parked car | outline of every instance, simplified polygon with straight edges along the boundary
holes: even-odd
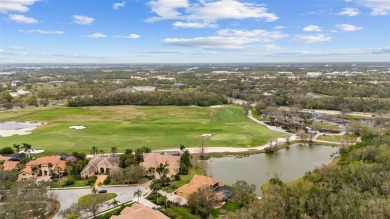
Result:
[[[106,189],[102,189],[97,192],[99,193],[107,193],[107,190]]]

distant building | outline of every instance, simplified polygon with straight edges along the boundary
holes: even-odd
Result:
[[[279,72],[276,74],[281,75],[293,75],[293,73],[291,72]]]
[[[135,86],[131,87],[123,88],[117,90],[117,92],[154,92],[156,89],[156,87],[152,86]]]
[[[30,94],[30,92],[28,91],[22,90],[20,90],[16,92],[10,92],[10,95],[13,97],[17,97],[24,96]]]
[[[88,178],[97,174],[107,174],[114,168],[118,168],[119,166],[119,156],[94,156],[88,163],[80,173],[82,179],[83,178]]]
[[[11,82],[11,86],[14,87],[16,87],[22,85],[22,82],[19,80],[14,80]]]
[[[322,72],[307,72],[307,77],[318,77],[322,75]]]
[[[169,217],[168,217],[159,211],[138,203],[134,203],[130,206],[132,207],[127,207],[122,210],[120,214],[121,215],[114,215],[109,218],[111,219],[169,219]]]

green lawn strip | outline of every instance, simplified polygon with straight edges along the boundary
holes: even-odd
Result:
[[[218,208],[211,210],[211,215],[216,218],[221,215],[225,215],[226,213],[240,209],[240,205],[237,203],[232,202],[228,201],[220,208]]]
[[[355,143],[357,139],[357,137],[353,134],[346,134],[344,135],[329,135],[321,136],[321,134],[318,138],[317,136],[317,140],[329,141],[334,142],[344,142]]]
[[[117,197],[117,194],[113,193],[103,193],[99,194],[90,194],[80,197],[78,201],[78,204],[82,205],[87,203],[89,199],[89,197],[94,196],[100,196],[104,197],[103,201],[101,202],[104,202]]]
[[[177,148],[181,143],[188,147],[197,147],[200,143],[201,134],[213,134],[205,142],[206,146],[248,147],[263,145],[271,140],[284,135],[256,123],[247,118],[241,107],[227,106],[220,108],[180,107],[173,106],[165,107],[154,107],[122,106],[120,107],[61,108],[30,108],[4,112],[0,113],[0,121],[39,121],[47,123],[34,129],[32,134],[20,136],[2,137],[0,147],[24,143],[29,143],[36,149],[42,149],[46,151],[41,155],[50,155],[57,152],[70,153],[74,151],[89,153],[92,146],[96,146],[109,154],[111,146],[118,147],[118,152],[122,152],[126,149],[147,146],[154,150],[170,148]],[[87,129],[80,130],[68,129],[73,125],[83,125]],[[118,109],[122,113],[115,113]]]
[[[170,209],[180,217],[180,218],[185,219],[200,219],[200,216],[192,214],[191,213],[189,208],[186,208],[172,205],[168,208]]]
[[[326,122],[322,122],[314,121],[313,120],[312,125],[318,125],[319,128],[326,129],[339,130],[343,129],[340,127]]]

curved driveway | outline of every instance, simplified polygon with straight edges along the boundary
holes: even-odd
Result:
[[[66,209],[70,207],[73,203],[77,203],[78,199],[83,196],[91,193],[91,188],[86,188],[80,189],[72,188],[74,189],[54,190],[50,190],[48,193],[50,197],[52,197],[60,202],[61,206],[60,210]],[[145,188],[138,186],[122,186],[120,187],[102,187],[102,189],[106,189],[108,193],[116,193],[117,195],[116,200],[121,202],[119,204],[131,201],[132,200],[137,201],[137,197],[133,193],[139,189],[142,191],[143,196],[146,192]],[[111,205],[109,208],[107,204],[103,204],[99,211],[100,212],[112,207]],[[52,219],[58,219],[63,218],[57,214]],[[108,203],[112,200],[110,200],[104,203]]]

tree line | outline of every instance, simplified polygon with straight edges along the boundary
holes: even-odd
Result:
[[[187,106],[193,105],[200,106],[207,106],[225,104],[229,102],[226,97],[222,95],[214,93],[201,92],[197,91],[158,91],[156,92],[137,92],[133,93],[121,92],[116,92],[104,95],[92,96],[84,97],[80,97],[73,99],[68,100],[68,107],[95,106],[122,105],[136,105],[155,106],[164,105]]]

